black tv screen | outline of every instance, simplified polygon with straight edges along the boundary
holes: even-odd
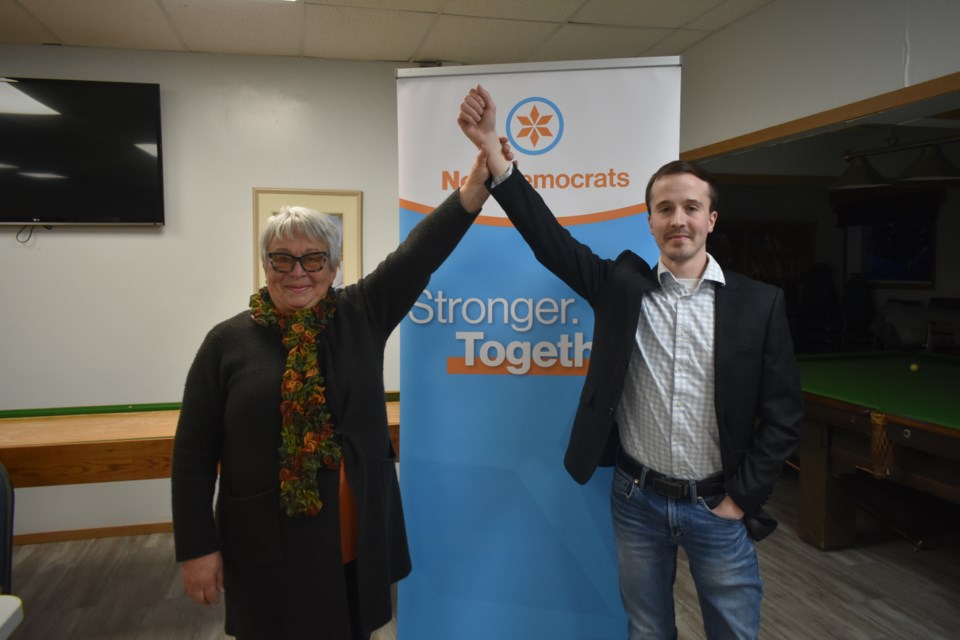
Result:
[[[0,81],[0,225],[164,225],[164,219],[159,84],[85,81],[4,77]]]

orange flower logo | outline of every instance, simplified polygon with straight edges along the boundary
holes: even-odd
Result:
[[[537,106],[533,106],[527,116],[521,115],[516,116],[517,120],[521,123],[522,127],[517,134],[517,138],[522,138],[529,137],[532,147],[536,147],[541,137],[553,138],[553,133],[548,126],[553,118],[552,115],[541,114]]]
[[[564,133],[565,124],[564,115],[555,103],[544,97],[528,97],[515,104],[508,114],[506,132],[510,143],[515,151],[528,155],[541,155],[549,152],[559,143]]]

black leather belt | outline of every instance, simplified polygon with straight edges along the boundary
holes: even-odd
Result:
[[[638,482],[642,479],[645,485],[649,485],[655,492],[666,497],[676,499],[690,499],[692,494],[695,498],[718,495],[725,491],[721,474],[717,474],[699,481],[685,480],[671,477],[653,470],[632,459],[621,447],[618,452],[616,466]]]

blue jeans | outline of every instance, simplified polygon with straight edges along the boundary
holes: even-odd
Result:
[[[673,593],[677,564],[677,549],[681,546],[685,550],[697,591],[707,639],[753,640],[759,637],[760,609],[763,590],[755,548],[742,521],[724,518],[711,512],[724,496],[679,500],[664,497],[617,467],[613,477],[611,508],[619,569],[621,597],[628,617],[629,640],[677,639]]]

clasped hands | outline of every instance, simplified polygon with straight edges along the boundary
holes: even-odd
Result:
[[[516,163],[506,136],[498,136],[496,129],[496,106],[489,92],[479,84],[469,90],[460,106],[457,122],[465,136],[486,155],[486,164],[491,176],[498,176],[507,171],[511,162]]]

